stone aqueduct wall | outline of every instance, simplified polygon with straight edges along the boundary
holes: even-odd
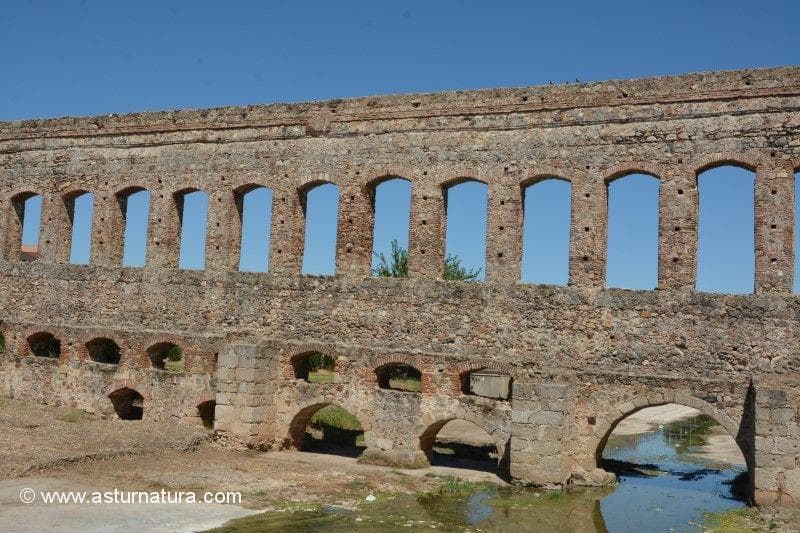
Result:
[[[127,386],[143,394],[145,417],[196,420],[198,404],[216,398],[216,431],[264,446],[292,444],[308,417],[321,405],[336,402],[357,415],[366,431],[367,453],[416,461],[444,422],[456,417],[471,420],[493,435],[513,479],[559,485],[580,469],[593,469],[605,439],[618,421],[639,408],[673,401],[693,406],[715,417],[738,440],[753,475],[755,500],[793,502],[800,496],[798,407],[800,403],[798,323],[800,300],[791,294],[793,261],[793,173],[800,165],[800,69],[794,67],[591,84],[369,98],[313,103],[0,123],[0,291],[0,316],[6,343],[0,368],[0,393],[112,414],[109,393]],[[694,292],[698,202],[696,176],[705,169],[729,162],[755,171],[756,294],[742,297]],[[660,178],[659,287],[654,292],[604,289],[607,183],[630,172],[645,172]],[[572,183],[569,287],[520,284],[522,187],[550,175]],[[444,187],[469,177],[489,184],[486,282],[480,284],[441,281],[444,246]],[[412,181],[409,279],[371,279],[372,187],[390,175]],[[335,277],[300,276],[304,229],[303,192],[323,180],[336,183],[341,191]],[[274,191],[268,274],[237,273],[241,194],[260,184]],[[180,192],[201,188],[210,195],[206,270],[195,272],[177,270]],[[146,267],[121,268],[123,213],[119,199],[141,187],[152,191]],[[69,201],[78,190],[95,193],[92,265],[67,265],[70,228]],[[458,375],[484,366],[501,370],[514,378],[509,402],[462,394]],[[19,201],[31,192],[45,197],[38,260],[20,261]],[[320,349],[338,360],[334,384],[312,384],[293,378],[291,356]],[[410,362],[422,372],[421,394],[379,389],[373,370],[389,361]],[[167,338],[185,348],[187,371],[177,376],[150,367],[146,348]],[[84,343],[99,336],[113,339],[122,347],[119,366],[88,361]],[[25,338],[46,330],[63,342],[59,361],[30,356]]]

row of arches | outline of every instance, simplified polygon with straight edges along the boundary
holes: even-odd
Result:
[[[114,412],[120,420],[142,420],[144,416],[145,398],[139,391],[132,387],[125,386],[116,389],[107,395],[112,405]],[[213,428],[216,404],[215,400],[208,400],[207,399],[198,403],[195,407],[197,416],[200,420],[204,427],[209,429]]]
[[[754,213],[755,167],[749,164],[723,161],[719,164],[707,164],[698,171],[696,184],[699,192],[696,288],[707,291],[745,293],[753,291],[755,263],[754,244]],[[659,235],[666,229],[659,227],[660,176],[652,171],[619,171],[606,179],[608,224],[605,237],[606,255],[606,286],[650,290],[658,284]],[[596,231],[592,225],[576,229],[572,209],[573,193],[569,176],[545,175],[521,183],[522,216],[522,282],[562,285],[569,281],[571,231]],[[443,185],[445,254],[457,257],[481,279],[486,265],[486,243],[489,196],[486,182],[463,177]],[[339,217],[339,187],[330,181],[315,181],[298,191],[305,223],[302,273],[329,275],[335,274]],[[232,191],[238,220],[238,269],[244,271],[267,272],[269,264],[274,197],[271,189],[250,183]],[[389,252],[391,241],[408,251],[411,216],[412,182],[404,177],[388,175],[373,181],[368,188],[374,219],[372,235],[373,268],[377,267],[380,254]],[[205,267],[209,205],[208,193],[189,187],[173,194],[180,241],[179,266],[188,269],[201,269]],[[115,194],[124,228],[123,266],[143,266],[146,262],[151,193],[142,187],[128,187]],[[93,236],[102,238],[102,227],[93,235],[94,194],[82,189],[66,193],[62,199],[71,230],[70,263],[90,263]],[[32,192],[21,192],[12,199],[21,225],[22,257],[35,258],[39,243],[42,196]],[[676,226],[667,230],[677,232],[691,228]],[[99,222],[110,223],[101,215]]]
[[[447,373],[454,377],[452,393],[478,396],[501,400],[509,400],[514,377],[505,371],[479,365],[453,368]],[[375,366],[371,377],[379,389],[419,394],[426,392],[423,373],[417,366],[408,362],[392,360],[387,362],[380,362]],[[290,357],[291,374],[294,379],[310,383],[323,384],[336,383],[339,370],[336,358],[321,351],[302,351]]]
[[[147,358],[153,368],[173,372],[183,372],[185,367],[183,349],[173,342],[163,341],[151,345],[146,349]],[[62,359],[61,340],[48,331],[39,331],[28,336],[25,340],[25,351],[31,356],[48,359]],[[86,342],[83,346],[86,356],[92,361],[109,365],[119,365],[121,360],[120,347],[114,340],[106,337],[96,337]]]

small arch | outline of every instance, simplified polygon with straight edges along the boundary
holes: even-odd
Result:
[[[488,186],[486,182],[470,177],[457,177],[442,184],[442,191],[445,222],[445,263],[443,271],[444,279],[454,280],[479,281],[483,280],[486,266],[486,248],[488,205]]]
[[[371,181],[367,188],[373,213],[372,236],[372,270],[374,275],[390,277],[407,277],[412,189],[412,181],[400,176],[386,175]]]
[[[86,190],[78,189],[69,192],[63,195],[64,208],[66,211],[70,229],[70,248],[68,262],[72,264],[89,264],[91,259],[93,215],[94,209],[94,194]]]
[[[419,436],[419,443],[420,449],[426,456],[431,465],[451,467],[492,472],[504,476],[508,474],[509,458],[509,441],[505,443],[498,443],[490,433],[475,422],[453,416],[436,421],[426,428]]]
[[[40,194],[29,191],[22,191],[11,197],[11,202],[17,218],[14,228],[16,234],[14,238],[19,255],[19,259],[23,261],[31,261],[38,258],[41,233],[41,221],[43,205],[43,198]]]
[[[755,174],[749,165],[727,161],[715,161],[704,166],[697,175],[698,199],[698,236],[696,256],[696,289],[700,291],[733,294],[751,294],[755,287]]]
[[[115,412],[120,420],[141,420],[143,416],[143,407],[144,399],[142,395],[136,390],[125,387],[113,392],[108,396],[112,403]]]
[[[153,368],[179,373],[184,371],[185,364],[183,350],[176,344],[169,342],[161,342],[151,346],[147,349],[147,353]]]
[[[208,216],[208,193],[195,188],[185,188],[173,194],[174,202],[177,212],[180,234],[179,268],[186,270],[203,270],[205,265]]]
[[[216,401],[214,400],[209,400],[199,403],[197,407],[198,414],[204,427],[208,429],[213,429],[214,425]]]
[[[612,174],[606,180],[607,221],[606,232],[606,287],[648,290],[657,288],[658,282],[659,226],[659,200],[661,179],[650,171],[638,172],[621,170]]]
[[[559,285],[567,285],[569,278],[569,256],[572,210],[572,184],[569,180],[560,176],[536,175],[521,182],[521,191],[523,215],[523,234],[521,276],[523,282]]]
[[[234,190],[234,201],[238,216],[239,256],[238,270],[248,272],[268,272],[269,264],[273,202],[273,191],[269,188],[262,185],[249,183]]]
[[[386,389],[407,392],[419,393],[421,391],[422,375],[419,369],[409,364],[400,362],[391,362],[375,368],[375,373],[378,385],[382,389]]]
[[[130,186],[119,191],[115,194],[124,226],[122,248],[122,266],[127,267],[143,267],[146,263],[150,205],[151,195],[148,189],[138,186]]]
[[[291,359],[291,363],[295,378],[311,383],[329,383],[334,381],[336,366],[336,361],[332,356],[318,351],[310,351],[294,355]]]
[[[707,171],[720,167],[729,166],[743,169],[751,172],[756,173],[759,162],[756,160],[747,156],[739,154],[715,154],[704,159],[695,167],[695,175],[697,176]]]
[[[322,180],[316,180],[304,185],[299,191],[300,200],[305,220],[304,246],[302,264],[302,274],[333,276],[336,270],[336,251],[338,234],[339,188],[336,184]]]
[[[360,421],[353,415],[343,408],[333,403],[327,402],[319,402],[303,408],[292,420],[289,427],[289,446],[305,451],[310,451],[355,457],[361,454],[365,448],[364,439],[364,429]]]
[[[502,400],[509,400],[511,393],[511,389],[513,382],[513,377],[506,372],[486,367],[480,367],[462,371],[459,375],[460,390],[462,394],[478,396]]]
[[[35,356],[40,357],[59,359],[61,352],[61,344],[60,340],[50,333],[45,331],[32,334],[27,338],[27,342],[30,353]]]
[[[101,337],[88,341],[85,345],[89,358],[93,361],[108,364],[120,364],[120,349],[116,342],[109,338]]]

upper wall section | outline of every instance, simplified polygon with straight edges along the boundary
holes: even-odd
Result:
[[[569,280],[575,286],[602,287],[605,279],[608,181],[630,172],[643,172],[660,178],[659,288],[682,289],[694,287],[697,228],[697,173],[719,164],[734,164],[755,171],[756,291],[790,293],[793,261],[793,174],[800,162],[800,68],[790,67],[587,84],[365,98],[312,103],[0,123],[0,228],[4,262],[19,261],[20,201],[32,193],[43,194],[42,233],[38,250],[38,262],[64,263],[71,222],[68,200],[79,190],[95,193],[92,264],[119,269],[126,192],[147,189],[152,192],[146,269],[177,269],[182,192],[197,190],[208,192],[209,210],[206,267],[209,277],[236,269],[241,236],[241,193],[258,184],[273,189],[270,273],[297,276],[302,259],[304,227],[303,194],[312,183],[333,182],[340,188],[336,276],[358,279],[369,275],[373,220],[371,188],[388,176],[406,177],[412,184],[409,259],[411,276],[440,278],[444,251],[445,186],[468,177],[488,184],[487,282],[516,282],[520,277],[523,187],[543,177],[555,176],[572,182],[572,205]]]

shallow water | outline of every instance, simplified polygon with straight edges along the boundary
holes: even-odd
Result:
[[[448,484],[442,494],[381,496],[375,502],[362,504],[357,510],[331,506],[268,512],[232,522],[218,531],[334,531],[405,531],[435,528],[440,531],[595,531],[599,532],[656,531],[698,531],[704,514],[741,507],[746,504],[732,495],[733,481],[745,468],[717,463],[693,455],[702,445],[714,422],[702,415],[686,421],[673,423],[648,433],[610,439],[602,457],[620,463],[607,463],[606,467],[624,468],[619,473],[619,483],[615,488],[603,490],[571,490],[565,493],[552,493],[514,488],[480,487],[475,491],[466,491],[460,484]]]

